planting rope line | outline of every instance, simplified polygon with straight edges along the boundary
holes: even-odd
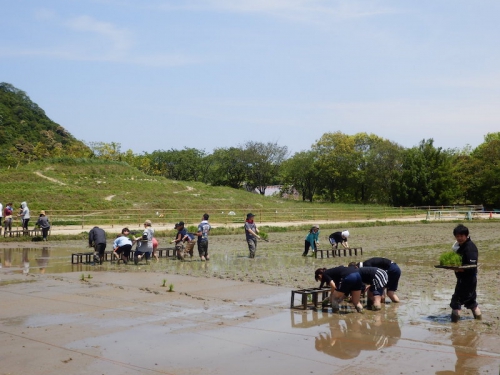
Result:
[[[72,304],[78,304],[82,306],[86,306],[98,308],[106,308],[107,310],[125,312],[128,314],[135,312],[125,308],[109,307],[79,302],[61,300],[56,298],[43,297],[2,290],[1,292],[28,297]],[[275,330],[248,327],[237,324],[225,324],[226,327],[243,329],[251,331],[274,333],[312,338],[316,337],[315,335],[298,333],[294,333]],[[455,353],[457,356],[487,358],[496,359],[500,359],[500,353],[488,352],[484,354],[477,354]],[[396,344],[392,347],[397,348],[416,350],[427,352],[440,352],[444,354],[450,354],[451,351],[421,348],[416,348],[412,346]],[[182,317],[176,317],[176,319],[191,323],[195,323],[213,326],[219,326],[219,322],[213,322],[205,320],[200,320]],[[123,363],[124,366],[132,366],[137,368],[141,367],[97,356],[78,352],[78,351],[60,347],[62,349],[104,360],[114,363]],[[58,347],[57,345],[52,344],[33,339],[20,335],[5,331],[0,332],[17,336],[25,339],[43,343],[51,346]],[[398,339],[400,341],[406,341],[410,343],[423,343],[429,346],[428,342],[409,339],[404,339],[388,336],[388,338]],[[136,311],[137,314],[164,318],[164,315]],[[339,340],[353,342],[366,343],[361,340],[352,340],[347,338],[343,338]],[[449,347],[449,345],[439,344],[431,344],[435,347]],[[273,350],[277,353],[289,356],[295,357],[297,356]],[[220,316],[210,314],[210,318],[219,318]],[[311,361],[319,363],[326,363],[322,361],[308,359]],[[271,350],[264,347],[252,346],[264,350]],[[242,345],[253,346],[243,342],[236,342]],[[147,370],[160,373],[166,373],[156,370],[147,369]],[[102,283],[108,285],[118,285],[110,283]],[[143,305],[145,302],[137,302],[137,304]],[[121,286],[136,287],[127,285],[119,284]],[[72,293],[65,293],[61,292],[61,294],[69,295]],[[217,338],[221,340],[229,341],[231,340]],[[127,300],[127,302],[136,303],[136,302]],[[196,333],[203,336],[207,334]],[[210,298],[217,299],[215,297]]]

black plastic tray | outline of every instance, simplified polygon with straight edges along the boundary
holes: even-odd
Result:
[[[464,269],[473,268],[477,268],[477,265],[472,265],[458,266],[454,266],[438,265],[433,266],[436,268],[451,269]]]

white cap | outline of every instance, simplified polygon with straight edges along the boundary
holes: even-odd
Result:
[[[350,234],[349,235],[349,231],[346,230],[341,233],[341,234],[343,237],[348,238]]]

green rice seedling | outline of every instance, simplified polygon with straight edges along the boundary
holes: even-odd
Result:
[[[168,280],[164,279],[163,280],[162,287],[165,287],[166,285],[166,281]]]
[[[89,273],[87,277],[89,279],[91,279],[92,277]]]
[[[462,264],[462,257],[458,254],[452,251],[441,254],[439,260],[441,266],[461,266]]]
[[[259,234],[259,235],[261,238],[262,239],[266,241],[267,241],[269,236],[268,237],[268,233],[260,231]]]
[[[174,291],[174,285],[172,284],[169,285],[169,290],[167,291],[172,292]]]
[[[85,281],[85,276],[82,272],[81,279],[81,281]]]

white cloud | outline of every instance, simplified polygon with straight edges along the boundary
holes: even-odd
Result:
[[[111,23],[100,21],[88,16],[83,15],[69,20],[65,22],[65,25],[74,30],[77,31],[97,34],[98,37],[111,42],[112,46],[111,50],[115,52],[126,52],[132,47],[133,43],[131,35],[127,30],[119,28]]]
[[[36,47],[24,46],[9,47],[5,46],[0,49],[0,57],[30,56],[75,61],[113,62],[118,63],[154,67],[169,67],[200,63],[200,59],[177,53],[164,53],[160,52],[150,53],[144,53],[136,50],[135,35],[127,29],[112,23],[99,20],[87,15],[83,15],[63,20],[53,11],[45,9],[35,11],[35,18],[44,25],[48,25],[59,34],[63,35],[63,38],[55,39],[47,38],[47,43]],[[65,30],[62,34],[60,29]]]

